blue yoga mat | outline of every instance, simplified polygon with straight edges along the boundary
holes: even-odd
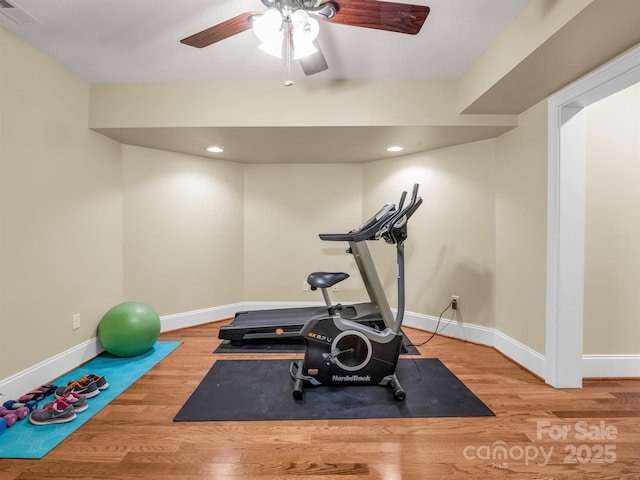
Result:
[[[89,408],[83,412],[77,414],[77,418],[68,423],[37,426],[30,423],[28,419],[20,421],[0,435],[0,458],[38,459],[43,457],[76,430],[123,392],[178,347],[182,342],[163,342],[158,342],[147,352],[139,356],[126,358],[117,357],[105,352],[77,369],[54,381],[55,385],[62,386],[85,375],[95,373],[103,376],[108,380],[110,386],[95,397],[88,399]],[[38,403],[41,406],[54,399],[53,395]]]

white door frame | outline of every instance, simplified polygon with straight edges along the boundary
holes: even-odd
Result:
[[[548,153],[547,272],[546,339],[547,383],[557,388],[578,388],[582,386],[584,272],[584,261],[585,117],[583,108],[623,89],[640,82],[640,47],[637,47],[583,78],[548,99]]]

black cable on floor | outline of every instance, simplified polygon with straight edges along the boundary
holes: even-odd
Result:
[[[442,317],[453,305],[453,300],[447,306],[440,314],[437,321],[436,327],[434,331],[430,337],[422,343],[416,344],[411,343],[410,346],[419,347],[424,345],[430,341],[438,332],[438,328],[439,328]],[[422,380],[422,376],[415,357],[411,357],[417,372],[417,375],[413,375],[413,378],[418,381]],[[450,321],[443,329],[443,330],[454,321],[456,309],[452,309],[453,312]]]
[[[429,338],[423,342],[418,344],[409,344],[409,346],[419,347],[424,345],[430,341],[438,332],[438,328],[439,328],[442,317],[446,311],[452,307],[453,303],[452,300],[448,305],[440,314],[438,318],[435,330]],[[453,313],[450,320],[450,323],[445,326],[443,330],[452,322],[454,321],[455,317],[455,309],[453,309]]]

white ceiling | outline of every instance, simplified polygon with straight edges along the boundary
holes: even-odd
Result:
[[[18,25],[0,14],[0,25],[89,82],[148,82],[214,80],[280,80],[305,78],[298,65],[293,63],[288,71],[286,63],[259,51],[254,33],[247,31],[202,49],[193,48],[179,43],[181,39],[246,11],[266,11],[260,0],[8,0],[41,22]],[[319,42],[330,68],[309,78],[329,80],[338,79],[458,79],[526,6],[529,0],[412,0],[404,2],[430,6],[431,11],[421,32],[415,36],[321,22]],[[139,138],[132,131],[116,132],[114,128],[111,137],[134,144],[186,152],[180,145],[188,144],[185,136],[179,141],[179,131],[175,130],[176,141],[174,147],[143,143],[152,137],[167,139],[168,135],[152,135],[138,128]],[[341,151],[326,151],[318,156],[326,160],[339,156],[346,161],[366,161],[381,158],[382,143],[372,146],[376,153],[353,158],[345,144],[345,129],[334,129],[342,138],[339,142],[324,141],[326,146],[346,147]],[[272,152],[266,157],[263,144],[256,151],[234,161],[268,161],[271,156],[286,161],[302,161],[288,152]],[[419,127],[403,133],[412,137],[413,144],[434,148],[423,141],[424,133]],[[372,129],[369,136],[372,143],[387,137]],[[246,145],[246,136],[232,135],[230,139],[237,137]],[[357,131],[360,147],[361,139],[367,132]]]
[[[0,14],[0,25],[90,82],[121,82],[242,79],[285,79],[287,73],[285,63],[258,50],[256,37],[250,30],[203,49],[199,49],[180,44],[179,40],[246,11],[266,11],[260,0],[8,0],[42,22],[19,26]],[[429,5],[431,11],[421,32],[415,36],[322,22],[319,40],[330,69],[312,77],[320,79],[455,79],[460,77],[474,61],[499,35],[530,0],[412,0],[406,3]],[[291,79],[305,77],[298,65],[291,65]]]

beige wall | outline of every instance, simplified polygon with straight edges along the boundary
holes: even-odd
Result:
[[[452,295],[460,296],[459,320],[492,327],[494,315],[494,207],[493,203],[495,140],[486,140],[410,156],[379,161],[365,165],[364,196],[366,209],[373,210],[387,201],[397,202],[399,193],[404,189],[410,194],[414,183],[420,183],[420,194],[424,202],[411,220],[409,227],[409,237],[406,243],[406,306],[409,311],[437,316],[448,304]],[[395,250],[382,242],[371,249],[380,265],[379,273],[388,292],[396,292],[395,267]],[[390,302],[396,304],[395,294],[390,296]]]
[[[637,84],[586,108],[586,154],[585,253],[584,342],[584,354],[640,354],[640,305],[638,298],[640,279],[640,84]]]
[[[248,301],[323,301],[320,292],[303,292],[302,285],[310,272],[317,271],[345,271],[353,277],[341,282],[339,292],[332,292],[332,298],[337,301],[366,299],[366,295],[355,264],[351,256],[345,253],[347,244],[320,241],[318,233],[342,233],[357,227],[363,222],[362,199],[362,165],[352,164],[325,164],[320,165],[276,164],[272,165],[245,165],[245,198],[244,252],[245,264],[244,299]]]
[[[122,149],[124,203],[123,207],[124,283],[124,299],[141,301],[152,305],[160,315],[173,314],[242,301],[243,255],[243,169],[241,165],[198,157],[124,145]]]
[[[342,284],[337,301],[366,298],[353,261],[344,252],[345,246],[319,241],[317,233],[345,231],[354,227],[388,200],[397,201],[397,192],[419,181],[425,203],[411,222],[407,251],[407,308],[417,313],[437,315],[453,294],[460,295],[462,321],[492,327],[544,354],[546,235],[546,102],[541,102],[518,116],[519,127],[497,138],[363,165],[239,165],[155,150],[120,145],[88,129],[90,125],[122,127],[121,119],[130,118],[130,125],[204,124],[247,124],[288,125],[308,115],[302,110],[280,112],[273,120],[270,106],[250,104],[250,111],[236,109],[232,123],[228,123],[226,108],[211,110],[198,101],[198,91],[182,90],[182,96],[193,102],[196,122],[178,98],[167,99],[163,116],[148,108],[158,97],[181,89],[179,85],[88,85],[8,33],[0,29],[0,334],[0,379],[19,372],[94,337],[100,316],[111,306],[127,298],[149,302],[163,315],[243,301],[320,301],[318,292],[302,292],[302,282],[311,270],[345,270],[353,276]],[[586,353],[636,353],[637,324],[633,301],[638,269],[626,266],[636,251],[637,218],[637,172],[610,179],[615,191],[587,198],[587,266],[584,340]],[[352,92],[333,84],[322,85],[321,93],[299,92],[333,99],[313,122],[332,124],[464,124],[471,120],[457,115],[457,89],[453,83],[409,82],[406,90],[361,83],[354,101]],[[607,147],[600,130],[618,123],[619,111],[598,121],[589,113],[589,159],[606,159],[621,153],[617,127],[607,134],[616,140]],[[387,245],[376,244],[373,249],[386,288],[395,290],[394,258]],[[615,169],[595,164],[587,170],[588,192],[600,190]],[[595,247],[614,238],[616,253],[628,248],[627,256],[608,257]],[[355,108],[381,89],[389,93],[366,109]],[[71,331],[71,315],[81,313],[82,328]],[[10,334],[19,326],[29,332],[28,339]],[[89,120],[90,101],[96,104],[99,115]],[[621,218],[611,215],[622,203],[626,207]],[[629,128],[639,123],[635,112]],[[638,130],[626,139],[639,139]],[[337,120],[336,110],[348,114]],[[639,165],[624,161],[629,169]]]
[[[269,126],[412,126],[514,126],[515,115],[458,115],[457,81],[451,80],[381,80],[307,80],[296,83],[296,89],[283,88],[281,81],[240,81],[129,83],[99,83],[91,85],[90,128],[231,126],[244,127]]]
[[[88,84],[11,35],[0,29],[0,206],[0,272],[0,379],[25,369],[94,337],[99,320],[108,308],[122,299],[122,211],[120,145],[88,129]],[[72,332],[72,314],[81,314],[81,328]]]
[[[495,328],[539,353],[545,352],[546,290],[546,263],[547,117],[546,100],[519,115],[519,127],[496,139],[495,182],[495,249],[496,255],[495,270],[496,274],[495,289]]]
[[[499,40],[492,44],[463,76],[459,83],[459,95],[461,111],[469,108],[485,94],[517,68],[519,64],[542,46],[563,27],[594,1],[592,0],[576,0],[564,1],[532,0],[521,13],[501,34]],[[551,76],[538,74],[535,79],[536,88],[540,88],[549,82]],[[529,92],[518,91],[513,97],[517,100],[531,94]],[[564,62],[567,68],[572,68],[571,62]]]

